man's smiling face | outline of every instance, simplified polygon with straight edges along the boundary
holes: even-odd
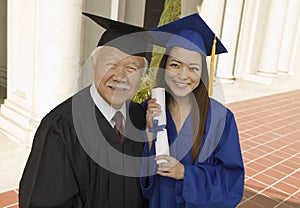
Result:
[[[137,56],[129,55],[123,52],[116,48],[108,46],[103,46],[92,55],[92,59],[94,67],[94,81],[96,85],[98,92],[105,101],[112,106],[117,109],[121,107],[125,101],[129,99],[134,96],[138,89],[140,85],[141,78],[143,70],[146,66],[145,58]]]

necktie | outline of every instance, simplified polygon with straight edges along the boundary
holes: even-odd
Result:
[[[119,137],[121,145],[122,144],[123,144],[125,140],[124,132],[123,117],[122,113],[119,111],[117,111],[114,116],[113,119],[115,123],[114,128],[114,129],[116,133]]]

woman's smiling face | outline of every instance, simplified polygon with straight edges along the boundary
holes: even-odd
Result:
[[[187,50],[183,48],[179,47],[173,47],[170,52],[169,56],[167,60],[166,65],[165,81],[172,93],[174,95],[178,97],[184,97],[188,95],[199,85],[201,77],[202,69],[202,56],[198,52]]]

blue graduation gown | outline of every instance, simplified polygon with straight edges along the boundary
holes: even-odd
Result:
[[[181,162],[185,166],[184,179],[179,180],[155,174],[156,166],[153,159],[144,159],[142,169],[151,172],[149,177],[141,177],[141,184],[143,195],[146,199],[149,199],[149,208],[172,208],[176,207],[185,208],[213,208],[220,207],[224,208],[235,207],[242,199],[244,187],[244,169],[236,124],[233,113],[215,100],[210,99],[210,103],[204,136],[198,157],[194,164],[191,163],[191,151],[190,151],[192,136],[192,115],[188,116],[180,131],[177,136],[176,127],[168,109],[166,109],[167,123],[167,130],[170,148],[170,154]],[[155,145],[151,146],[150,155],[155,155]],[[144,149],[144,157],[148,156],[148,144]]]

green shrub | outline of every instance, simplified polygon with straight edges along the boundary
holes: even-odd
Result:
[[[151,61],[149,66],[150,66],[146,73],[144,74],[142,78],[142,82],[140,88],[137,93],[132,99],[135,102],[140,103],[145,100],[151,97],[151,90],[155,84],[155,80],[158,67],[165,50],[162,47],[154,46]],[[181,0],[166,0],[165,3],[163,12],[162,12],[158,26],[165,24],[180,18],[181,12]]]

